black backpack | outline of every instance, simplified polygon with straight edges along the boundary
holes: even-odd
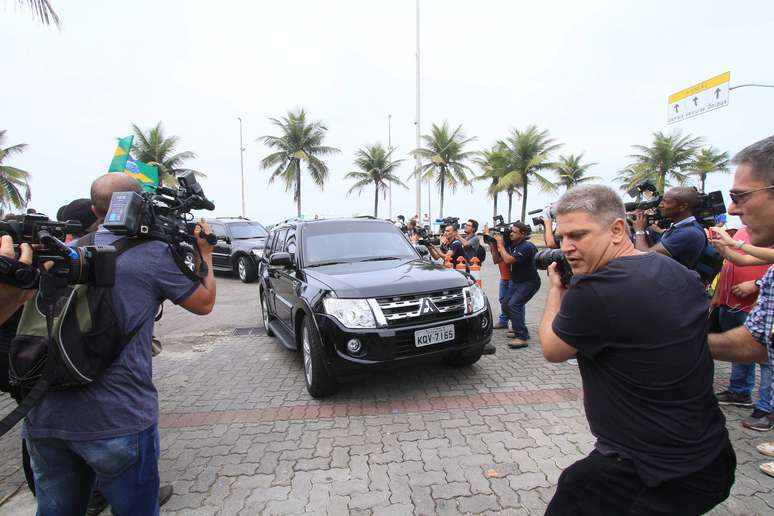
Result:
[[[53,313],[48,314],[41,290],[24,306],[15,337],[11,341],[9,355],[9,382],[21,391],[24,399],[14,410],[0,421],[0,436],[9,431],[35,406],[49,389],[65,389],[81,387],[94,381],[114,362],[126,345],[140,329],[142,322],[125,336],[120,331],[112,298],[112,287],[101,287],[85,284],[67,286],[57,291]],[[112,244],[116,249],[116,257],[145,240],[133,239],[121,239]]]
[[[477,250],[476,248],[476,253],[475,255],[478,260],[482,266],[486,258],[486,249],[484,245],[480,243],[479,244]]]
[[[709,285],[721,271],[724,260],[722,256],[712,243],[710,243],[705,234],[705,245],[696,263],[692,269],[698,273],[702,282]],[[703,227],[698,224],[695,225],[704,233]]]

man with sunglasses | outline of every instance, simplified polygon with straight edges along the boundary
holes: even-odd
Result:
[[[734,178],[734,182],[730,195],[732,202],[728,210],[729,214],[739,216],[747,228],[750,243],[755,246],[770,247],[774,245],[774,135],[751,145],[739,152],[733,159],[733,163],[737,165]],[[744,325],[723,333],[709,335],[709,345],[715,359],[742,363],[769,362],[771,349],[774,345],[772,334],[774,323],[774,265],[768,269],[760,284],[758,300],[746,320]]]

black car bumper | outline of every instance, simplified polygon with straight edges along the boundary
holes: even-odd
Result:
[[[457,354],[480,353],[484,346],[492,339],[492,316],[488,305],[485,310],[473,315],[446,320],[397,328],[363,329],[344,328],[336,319],[324,314],[317,314],[316,318],[318,325],[330,373],[336,375],[354,374],[368,369]],[[416,347],[415,332],[454,324],[455,338],[450,341]],[[352,338],[360,341],[362,349],[358,354],[348,351],[347,344]]]

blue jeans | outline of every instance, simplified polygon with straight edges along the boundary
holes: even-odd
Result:
[[[507,326],[508,320],[507,315],[508,311],[505,302],[509,287],[510,287],[510,280],[500,279],[499,284],[499,289],[498,300],[500,304],[501,311],[498,322],[503,325]]]
[[[506,295],[506,300],[508,315],[516,338],[525,340],[529,340],[529,333],[525,323],[525,305],[539,290],[540,284],[540,280],[523,282],[518,282],[511,280],[509,289]]]
[[[749,364],[732,363],[731,375],[728,387],[729,391],[736,394],[751,394],[755,381],[755,363]],[[771,363],[760,364],[761,376],[759,391],[759,398],[754,407],[764,412],[772,412],[772,368]],[[727,331],[742,325],[746,320],[748,313],[743,311],[734,310],[722,305],[719,309],[719,324],[721,331]]]
[[[57,439],[27,439],[35,480],[38,507],[37,516],[67,516],[84,514],[96,479],[115,516],[135,515],[144,516],[159,514],[159,437],[158,428],[155,424],[142,432],[114,438],[85,441],[76,441]]]

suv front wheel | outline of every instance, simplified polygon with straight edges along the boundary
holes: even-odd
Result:
[[[270,328],[269,324],[270,320],[270,316],[267,305],[265,293],[261,289],[260,294],[260,302],[261,306],[262,320],[265,330],[266,335],[269,337],[274,337],[274,332]]]
[[[302,340],[301,345],[304,370],[304,376],[307,389],[311,396],[315,398],[319,398],[327,396],[337,391],[337,383],[334,377],[329,374],[324,363],[322,347],[319,336],[309,317],[304,317],[302,324]]]
[[[245,283],[252,283],[257,277],[257,271],[254,263],[252,259],[248,257],[243,255],[238,258],[237,263],[237,273],[241,281]]]

